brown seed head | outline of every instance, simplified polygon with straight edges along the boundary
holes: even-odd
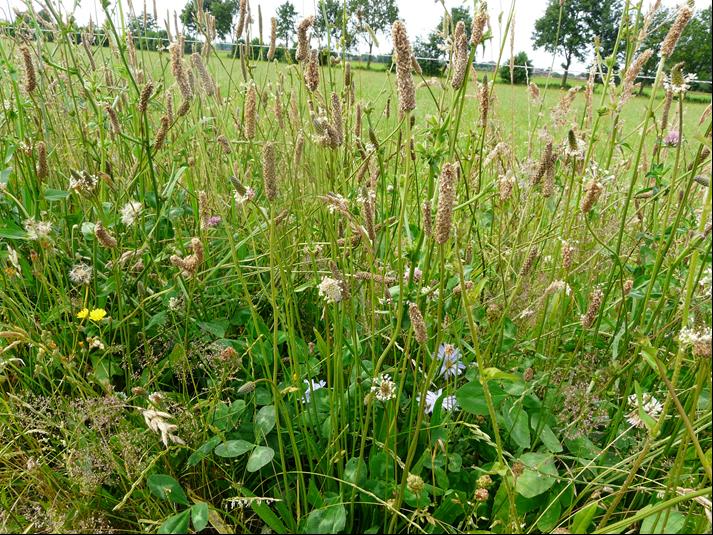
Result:
[[[301,62],[308,58],[310,47],[308,31],[314,22],[314,16],[309,16],[301,21],[297,28],[297,41],[298,39],[296,54],[296,61]]]
[[[276,50],[276,42],[277,24],[277,20],[274,16],[271,19],[271,25],[270,44],[269,49],[267,53],[267,58],[270,62],[274,59]]]
[[[103,225],[100,221],[95,224],[94,232],[97,240],[103,247],[108,248],[113,248],[117,246],[117,241],[109,232]]]
[[[680,37],[684,29],[692,18],[693,14],[691,7],[687,5],[682,5],[674,22],[664,40],[660,52],[662,57],[667,58],[671,56]]]
[[[22,46],[20,49],[23,59],[25,70],[25,88],[28,93],[34,92],[37,86],[36,74],[32,60],[30,51],[27,46]]]
[[[275,147],[273,142],[267,141],[263,146],[262,156],[263,176],[265,194],[269,201],[273,201],[277,196],[277,183],[275,161]]]
[[[401,21],[397,20],[393,25],[392,30],[392,40],[394,48],[395,56],[394,60],[396,65],[397,89],[399,100],[399,104],[401,113],[405,113],[414,109],[416,105],[415,96],[415,88],[411,73],[412,69],[412,53],[405,26]]]
[[[305,83],[309,91],[313,92],[319,87],[319,52],[314,48],[309,55],[309,60],[305,69]]]
[[[435,232],[435,241],[439,244],[444,244],[450,236],[452,221],[453,210],[455,201],[455,183],[457,175],[457,169],[456,165],[446,162],[443,166],[439,181],[438,205],[436,217]]]
[[[427,328],[423,317],[416,303],[409,303],[409,316],[414,333],[414,337],[419,344],[425,344],[427,340]]]

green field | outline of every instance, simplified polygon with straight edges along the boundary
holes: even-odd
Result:
[[[685,92],[682,73],[671,73],[676,91],[647,87],[644,97],[620,81],[575,93],[559,89],[557,80],[537,79],[539,98],[524,86],[484,85],[485,72],[466,73],[475,53],[461,31],[454,67],[442,78],[425,80],[413,72],[412,54],[399,21],[392,30],[398,57],[389,71],[318,65],[316,48],[304,62],[292,65],[183,54],[180,40],[164,53],[137,50],[108,23],[111,48],[67,41],[67,23],[58,18],[53,42],[21,36],[0,38],[0,515],[0,533],[705,533],[711,530],[711,118],[709,97]],[[641,19],[626,20],[626,35],[639,35]],[[674,68],[663,59],[660,74]]]

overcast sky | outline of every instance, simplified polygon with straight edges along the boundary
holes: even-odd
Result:
[[[515,52],[523,50],[527,52],[536,67],[548,68],[552,61],[551,55],[542,50],[533,50],[531,40],[535,20],[543,14],[548,0],[515,0]],[[443,14],[443,9],[440,0],[397,0],[400,16],[405,22],[412,42],[418,36],[424,36],[434,29]],[[498,16],[502,13],[503,29],[511,5],[510,0],[489,0],[488,7],[495,38],[485,52],[479,51],[477,61],[496,61],[502,34],[501,26],[498,21]],[[52,0],[60,3],[66,12],[74,12],[75,16],[80,24],[86,24],[90,16],[96,21],[104,20],[99,0]],[[257,25],[257,4],[261,6],[265,27],[265,35],[268,35],[268,19],[274,15],[276,8],[285,0],[249,0]],[[168,12],[180,11],[187,0],[155,0],[161,26]],[[291,0],[300,16],[316,13],[317,0]],[[12,8],[25,9],[23,0],[0,0],[0,16],[5,19]],[[135,13],[142,13],[145,4],[149,13],[153,12],[153,0],[132,0]],[[447,7],[466,6],[472,10],[473,0],[444,0]],[[380,45],[377,52],[389,53],[391,49],[389,36],[379,35]],[[711,5],[711,0],[696,0],[696,7],[700,9]],[[681,2],[676,0],[663,0],[662,5],[673,7]],[[574,72],[584,69],[584,65],[576,63],[573,67]],[[554,65],[556,70],[560,69],[559,64],[562,60],[558,57]],[[504,55],[509,58],[509,40]],[[648,6],[654,0],[644,0],[644,5]],[[124,6],[129,6],[129,0],[121,0]],[[257,27],[251,33],[257,36]],[[38,2],[33,2],[35,6],[39,6]]]

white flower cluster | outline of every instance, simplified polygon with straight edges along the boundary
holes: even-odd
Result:
[[[121,212],[121,220],[124,225],[129,226],[134,225],[140,216],[143,208],[140,202],[132,200],[128,202],[122,207]]]
[[[373,384],[371,387],[371,391],[379,401],[386,402],[396,397],[396,384],[391,379],[389,374],[383,374],[373,380]]]
[[[167,448],[170,442],[181,444],[185,444],[185,442],[173,433],[177,428],[176,424],[172,424],[167,421],[173,417],[168,413],[151,409],[142,410],[142,414],[149,429],[154,432],[161,435],[161,440]]]
[[[319,295],[328,303],[335,303],[339,302],[343,299],[343,295],[341,285],[339,281],[330,277],[325,276],[318,286]]]
[[[29,239],[35,241],[48,239],[53,227],[50,222],[40,221],[36,221],[34,217],[24,221],[24,228]]]
[[[666,75],[663,84],[666,91],[671,91],[674,95],[685,94],[690,88],[690,84],[697,80],[697,75],[693,73],[689,73],[683,76],[683,80],[678,83],[675,83],[670,75]]]

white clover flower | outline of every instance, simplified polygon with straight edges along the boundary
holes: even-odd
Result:
[[[343,298],[343,294],[340,282],[338,280],[325,276],[318,286],[319,295],[328,303],[335,303],[340,302]]]
[[[255,197],[255,192],[252,187],[247,187],[242,195],[237,190],[234,195],[235,202],[237,206],[242,206]]]
[[[129,226],[134,225],[140,216],[143,209],[142,203],[133,200],[128,202],[122,207],[121,212],[121,220],[124,225]]]
[[[391,379],[389,374],[383,374],[373,380],[373,384],[371,387],[371,391],[379,401],[386,402],[396,397],[396,384]]]
[[[654,420],[657,420],[663,409],[663,405],[654,397],[648,393],[642,393],[642,410],[650,417]],[[627,417],[628,423],[634,427],[640,428],[644,428],[645,424],[639,415],[638,402],[636,394],[629,395],[628,402],[629,406],[633,408]]]
[[[712,332],[710,327],[698,329],[686,328],[682,329],[678,336],[679,342],[682,347],[692,347],[694,356],[711,358],[711,354]]]

